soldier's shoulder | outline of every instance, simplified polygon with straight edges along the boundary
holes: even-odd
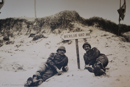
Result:
[[[50,57],[52,57],[56,56],[56,53],[50,53]]]
[[[66,56],[65,54],[64,56],[68,58],[67,54]]]
[[[64,57],[68,59],[68,56],[64,55]]]
[[[98,48],[96,47],[91,48],[94,49],[98,50]]]
[[[96,55],[100,55],[100,50],[98,48],[94,47],[92,49],[94,54]]]
[[[86,57],[87,55],[87,53],[84,53],[83,57]]]
[[[99,51],[99,49],[97,47],[93,47],[92,50],[95,51]]]

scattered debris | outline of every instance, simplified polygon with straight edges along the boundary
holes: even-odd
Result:
[[[13,44],[14,44],[15,41],[8,41],[7,40],[6,45]]]
[[[9,36],[4,36],[3,39],[5,41],[9,41]]]
[[[34,36],[33,41],[37,40],[41,38],[48,38],[41,34],[39,35]]]
[[[31,37],[33,37],[37,34],[32,33],[28,36]]]

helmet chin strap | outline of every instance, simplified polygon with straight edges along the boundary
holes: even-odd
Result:
[[[61,54],[63,53],[57,53],[61,56],[65,55],[65,53]]]
[[[86,53],[87,52],[91,49],[85,49]]]

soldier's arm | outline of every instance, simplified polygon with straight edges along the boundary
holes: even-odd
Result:
[[[66,59],[64,61],[65,64],[63,65],[62,70],[62,71],[67,72],[69,68],[68,67],[68,57],[66,57]]]
[[[87,55],[86,57],[84,53],[84,57],[85,65],[84,69],[86,69],[91,72],[93,72],[93,68],[92,67],[89,63],[91,61],[87,60]]]
[[[53,53],[52,52],[47,61],[47,63],[48,65],[52,67],[50,68],[52,68],[56,71],[58,75],[61,75],[61,73],[60,69],[58,69],[54,62],[54,60],[55,54]]]
[[[55,69],[57,69],[57,68],[54,62],[54,55],[56,54],[52,53],[51,54],[47,60],[47,62],[46,63],[50,66]]]
[[[100,51],[95,47],[92,48],[93,52],[92,54],[94,58],[96,58],[100,55]]]
[[[89,63],[89,60],[88,62],[87,57],[84,53],[84,57],[83,55],[85,65],[86,67]]]

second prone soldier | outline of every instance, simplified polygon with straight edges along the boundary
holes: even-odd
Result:
[[[89,71],[94,73],[96,75],[94,76],[99,76],[105,74],[105,70],[107,70],[105,68],[108,64],[108,59],[106,55],[102,53],[100,53],[100,51],[95,47],[91,48],[91,45],[87,42],[86,41],[83,45],[83,48],[86,52],[83,57],[85,62],[85,69],[87,69]]]

